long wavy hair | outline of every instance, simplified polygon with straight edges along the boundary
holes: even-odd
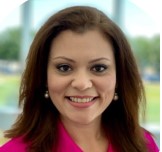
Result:
[[[51,152],[54,145],[57,146],[57,139],[59,138],[57,134],[57,122],[59,118],[59,113],[52,103],[51,99],[45,99],[44,94],[46,90],[47,78],[47,66],[51,43],[62,31],[69,30],[79,33],[83,33],[89,30],[98,30],[112,43],[116,64],[117,89],[116,90],[119,96],[118,100],[112,102],[102,115],[102,124],[110,142],[116,151],[125,152],[146,152],[146,143],[144,138],[143,131],[139,124],[139,112],[140,104],[145,105],[145,96],[143,86],[131,48],[125,36],[118,26],[102,12],[96,8],[84,6],[76,6],[62,10],[50,17],[37,33],[30,48],[26,63],[26,67],[23,74],[20,89],[19,103],[22,108],[22,112],[15,123],[10,130],[6,132],[6,137],[12,138],[19,136],[23,136],[25,142],[29,142],[30,144],[27,151]]]

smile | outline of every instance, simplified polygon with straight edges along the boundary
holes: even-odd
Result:
[[[84,103],[89,102],[90,102],[95,98],[82,98],[70,97],[70,100],[74,102]]]
[[[67,97],[70,101],[78,103],[86,103],[94,101],[94,99],[97,97]]]

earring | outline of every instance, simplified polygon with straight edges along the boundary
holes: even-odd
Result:
[[[113,100],[115,101],[119,99],[117,98],[119,98],[117,93],[115,93],[114,96]]]
[[[49,92],[47,90],[44,95],[44,96],[47,100],[49,97]]]

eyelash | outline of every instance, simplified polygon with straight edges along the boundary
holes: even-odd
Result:
[[[72,71],[72,67],[71,69],[70,65],[66,64],[60,64],[55,67],[61,72],[63,72],[63,73]]]
[[[107,65],[101,64],[95,64],[97,65],[93,65],[90,69],[92,71],[96,73],[101,73],[105,72],[108,67]],[[67,73],[73,70],[71,66],[67,64],[60,64],[56,66],[57,70],[63,73]]]
[[[105,70],[109,67],[106,65],[101,64],[98,64],[94,65],[91,69],[92,71],[97,73],[101,73],[105,72]]]

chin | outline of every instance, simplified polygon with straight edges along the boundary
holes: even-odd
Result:
[[[98,120],[96,117],[95,119],[93,118],[82,117],[78,117],[74,119],[71,119],[72,121],[81,125],[86,125],[90,124],[94,122],[97,122]]]

